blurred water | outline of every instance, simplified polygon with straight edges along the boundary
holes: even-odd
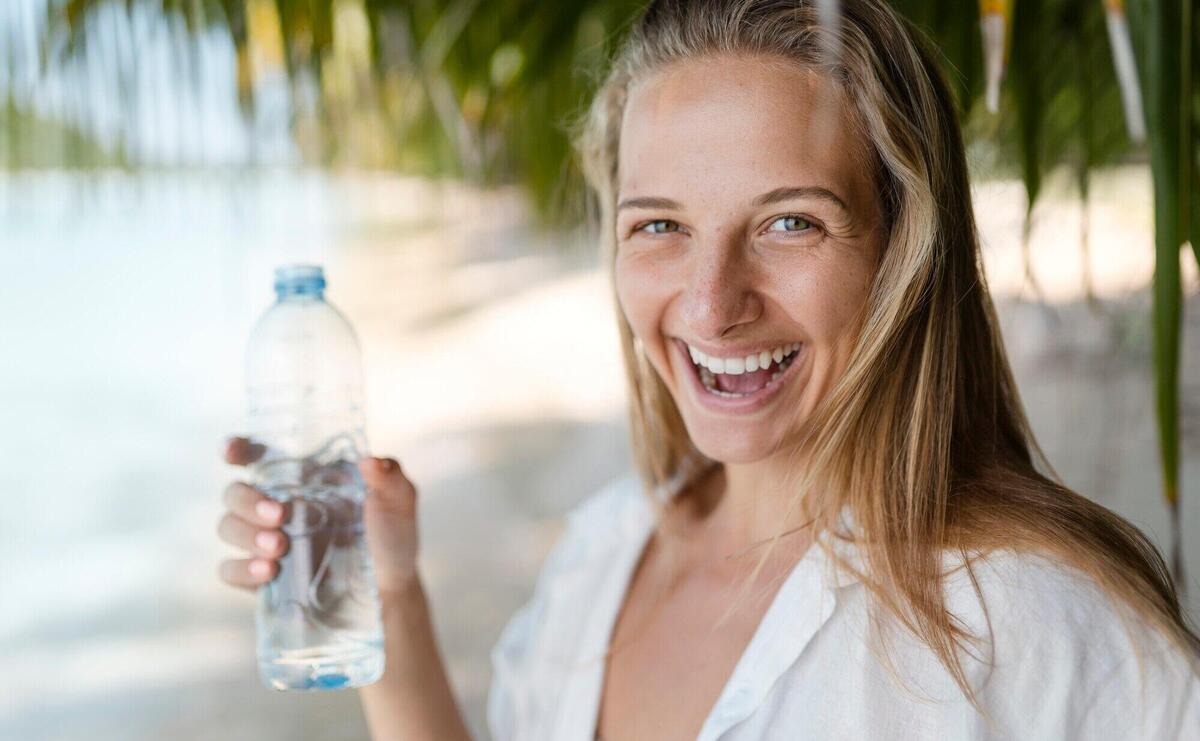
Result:
[[[0,638],[12,638],[46,610],[25,591],[53,585],[49,593],[65,608],[121,599],[121,584],[95,578],[96,573],[134,573],[110,569],[98,561],[44,557],[69,547],[84,551],[162,532],[173,517],[186,517],[184,504],[212,494],[195,478],[180,480],[179,463],[195,456],[197,443],[215,450],[217,430],[240,411],[240,370],[235,365],[246,315],[270,290],[256,267],[288,253],[318,258],[332,241],[322,182],[314,178],[283,179],[274,185],[197,180],[139,181],[120,178],[90,180],[50,175],[3,178],[5,286],[0,295],[6,350],[0,358],[0,389],[10,422],[0,430],[0,447],[21,464],[4,466],[0,484],[13,495],[0,520],[0,558],[13,565],[18,598],[6,603],[42,607],[36,614],[8,608],[0,618]],[[134,562],[130,569],[164,568],[168,564]],[[299,211],[284,204],[298,200],[312,207]],[[241,200],[259,200],[257,210]]]
[[[0,394],[8,423],[0,427],[0,445],[10,463],[0,468],[0,485],[7,494],[0,529],[4,611],[0,611],[0,652],[21,671],[7,672],[0,698],[0,721],[29,707],[62,699],[44,693],[52,677],[78,696],[124,682],[150,681],[212,665],[211,657],[197,654],[161,652],[155,666],[138,665],[128,651],[111,656],[117,661],[81,661],[92,652],[113,654],[111,639],[138,624],[163,624],[163,610],[194,594],[185,568],[198,520],[211,521],[218,473],[205,457],[216,458],[220,434],[241,411],[239,355],[247,318],[270,291],[262,266],[288,254],[320,260],[333,242],[329,187],[321,178],[294,175],[245,180],[236,177],[144,178],[49,175],[0,176],[5,272],[0,304],[6,350],[0,356]]]
[[[361,738],[366,731],[353,692],[299,700],[273,695],[259,685],[254,660],[253,598],[218,583],[218,560],[236,555],[215,538],[222,487],[239,473],[218,462],[224,436],[244,430],[242,357],[250,326],[272,299],[272,267],[287,261],[326,264],[330,297],[358,328],[366,351],[369,437],[387,454],[412,451],[405,468],[432,491],[465,471],[487,473],[510,431],[473,433],[534,418],[551,425],[555,414],[599,419],[619,411],[616,355],[570,377],[606,374],[587,394],[563,382],[498,394],[461,363],[462,348],[494,333],[474,315],[484,303],[522,294],[587,262],[565,242],[551,249],[528,234],[511,194],[476,195],[455,187],[392,177],[346,177],[292,170],[248,175],[231,172],[149,175],[0,174],[0,225],[4,271],[0,302],[0,402],[7,424],[0,426],[0,487],[7,503],[0,513],[0,652],[7,666],[0,683],[0,738],[210,738],[218,726],[222,737]],[[513,507],[506,503],[489,519],[503,529],[472,540],[495,548],[488,563],[506,573],[490,583],[510,595],[474,612],[487,622],[471,626],[450,651],[452,669],[478,728],[486,681],[486,647],[523,594],[548,538],[519,539],[521,522],[502,528]],[[424,514],[432,534],[426,562],[432,589],[460,601],[467,583],[443,562],[467,552],[451,522],[464,505],[486,513],[489,504],[450,498],[443,526],[436,495]],[[589,342],[615,341],[608,314],[570,311],[506,340],[515,348],[542,343],[547,329],[564,333],[600,321]],[[560,510],[623,464],[620,453],[591,444],[602,464],[563,497],[548,500],[544,510]],[[510,358],[516,374],[537,363],[536,353],[523,351]],[[565,285],[577,297],[600,295],[601,284],[588,277],[588,292]],[[451,490],[488,494],[474,483]],[[400,384],[407,379],[423,388],[417,395]],[[597,351],[584,350],[577,361],[587,364]],[[471,664],[456,661],[469,647]]]

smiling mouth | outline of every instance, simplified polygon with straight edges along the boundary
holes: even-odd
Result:
[[[774,353],[763,352],[758,363],[752,357],[750,363],[743,363],[741,357],[730,360],[708,357],[688,345],[687,349],[694,372],[698,375],[702,389],[714,396],[730,399],[743,399],[755,396],[772,387],[787,370],[798,355],[803,343],[796,342],[784,346]]]

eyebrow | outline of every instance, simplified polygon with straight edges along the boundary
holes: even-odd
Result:
[[[849,214],[849,209],[843,200],[830,190],[820,186],[786,186],[772,190],[757,197],[751,203],[756,206],[764,206],[794,199],[808,197],[827,201]],[[676,201],[664,197],[645,196],[626,199],[618,203],[617,210],[635,208],[673,210],[682,210],[682,206]]]

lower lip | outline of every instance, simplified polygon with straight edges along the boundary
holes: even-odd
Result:
[[[700,377],[698,367],[691,361],[690,354],[685,343],[677,339],[672,339],[681,363],[686,369],[686,374],[689,378],[693,396],[702,407],[714,412],[724,414],[748,414],[760,410],[774,399],[787,381],[798,372],[802,354],[806,351],[807,344],[802,344],[789,365],[781,375],[753,394],[734,398],[717,396],[706,389]]]

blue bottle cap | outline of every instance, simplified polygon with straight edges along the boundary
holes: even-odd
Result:
[[[317,265],[297,264],[280,266],[275,269],[275,280],[274,287],[279,298],[288,295],[307,295],[320,297],[326,285],[322,267]]]

